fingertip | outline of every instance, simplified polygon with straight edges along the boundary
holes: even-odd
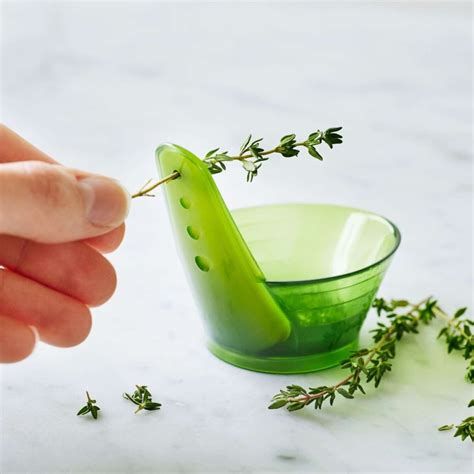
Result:
[[[89,290],[89,300],[83,302],[90,307],[96,307],[102,305],[111,298],[115,291],[117,286],[117,276],[114,268],[104,257],[105,263],[101,266],[100,279],[95,287],[95,291]]]
[[[0,316],[0,363],[13,363],[21,361],[27,358],[34,350],[36,344],[37,338],[36,332],[33,328],[11,318]]]
[[[102,235],[84,240],[83,242],[89,245],[97,250],[102,253],[110,253],[116,250],[121,244],[124,238],[125,234],[126,226],[124,222],[120,226],[113,230]]]
[[[92,327],[92,318],[90,310],[86,306],[81,304],[77,304],[73,313],[69,314],[63,318],[54,320],[49,325],[40,327],[40,337],[41,341],[54,346],[64,348],[76,346],[83,342],[88,336]]]
[[[89,307],[95,307],[101,305],[111,298],[115,291],[117,284],[117,277],[116,272],[113,266],[100,252],[81,243],[75,243],[75,269],[71,274],[69,279],[65,278],[63,282],[68,282],[62,287],[56,287],[56,289],[65,293],[81,302]]]
[[[78,180],[78,188],[81,194],[87,219],[92,225],[105,228],[112,229],[120,225],[127,217],[129,213],[131,205],[131,197],[128,191],[121,183],[114,179],[97,175],[91,175]]]

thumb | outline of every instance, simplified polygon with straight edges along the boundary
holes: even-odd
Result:
[[[45,243],[56,243],[79,240],[103,234],[120,225],[128,214],[130,199],[128,192],[116,181],[102,176],[88,174],[53,164],[31,161],[0,164],[0,233],[13,235]]]

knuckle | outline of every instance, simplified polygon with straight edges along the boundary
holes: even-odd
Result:
[[[30,246],[31,243],[32,242],[26,239],[22,239],[21,242],[19,249],[17,250],[16,257],[13,264],[9,266],[10,270],[16,272],[20,271],[21,272],[23,265],[27,257],[27,251]]]
[[[63,205],[67,199],[68,195],[69,180],[65,172],[61,170],[59,166],[32,161],[23,163],[24,168],[27,174],[31,176],[30,184],[32,193],[35,196],[47,207],[59,207]]]

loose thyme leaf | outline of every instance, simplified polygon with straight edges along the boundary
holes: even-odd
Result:
[[[86,390],[86,394],[87,400],[86,405],[80,409],[77,413],[77,416],[84,415],[88,414],[86,413],[91,413],[92,417],[97,420],[98,411],[101,409],[96,405],[96,400],[91,398],[88,392]]]
[[[447,431],[451,430],[454,426],[454,424],[449,424],[451,425],[444,425],[439,427],[438,430],[439,431]]]
[[[142,410],[152,411],[160,409],[162,405],[161,403],[155,402],[152,401],[152,395],[147,386],[143,385],[136,385],[136,388],[132,395],[125,393],[123,395],[124,398],[129,400],[133,403],[139,407],[134,411],[137,413]]]

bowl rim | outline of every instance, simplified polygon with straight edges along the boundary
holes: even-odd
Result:
[[[230,210],[232,216],[234,211],[242,211],[250,209],[273,207],[286,206],[290,205],[297,206],[318,206],[331,207],[368,214],[380,218],[389,224],[392,228],[396,239],[393,248],[383,257],[371,264],[353,271],[327,277],[311,279],[282,281],[276,280],[264,280],[266,284],[273,286],[301,285],[328,282],[354,276],[365,272],[376,267],[392,257],[400,245],[401,241],[401,233],[399,229],[391,220],[380,214],[363,209],[350,206],[329,203],[285,202],[242,207]],[[263,276],[265,274],[262,269]],[[253,255],[250,249],[249,252]],[[238,228],[237,222],[236,227]]]

